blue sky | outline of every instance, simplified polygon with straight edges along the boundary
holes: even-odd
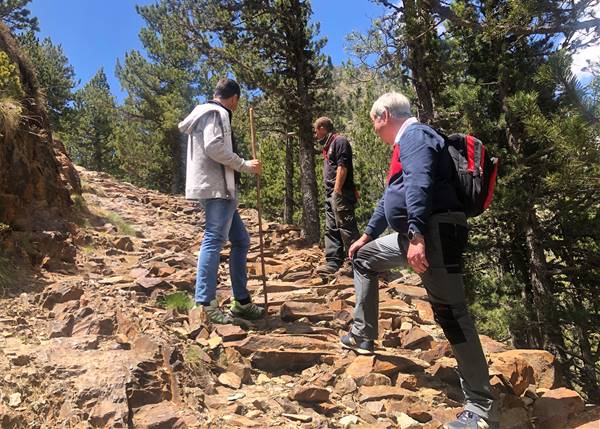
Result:
[[[117,58],[123,59],[126,52],[133,49],[142,49],[137,35],[144,22],[135,11],[135,4],[150,4],[154,1],[142,0],[32,0],[28,7],[34,16],[38,17],[40,24],[40,38],[50,37],[55,44],[60,44],[75,70],[77,77],[82,84],[88,81],[100,67],[104,67],[112,91],[120,102],[124,97],[114,73]],[[328,41],[324,52],[331,57],[336,65],[349,58],[344,48],[346,44],[345,36],[353,30],[365,31],[370,27],[371,19],[381,16],[382,8],[366,0],[313,0],[313,20],[321,23],[321,35],[327,37]]]

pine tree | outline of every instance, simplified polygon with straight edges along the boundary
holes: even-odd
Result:
[[[330,82],[331,65],[326,57],[320,53],[325,41],[317,38],[318,28],[308,22],[312,11],[307,0],[263,0],[259,1],[241,0],[217,1],[163,0],[163,4],[175,14],[171,17],[177,21],[177,26],[202,57],[215,68],[229,68],[240,82],[252,90],[257,89],[266,97],[279,104],[283,117],[279,118],[279,123],[286,123],[286,130],[296,132],[299,142],[299,149],[304,232],[309,242],[318,242],[320,237],[318,188],[315,172],[315,155],[311,124],[317,114],[324,110],[322,105],[328,101],[325,91]],[[268,112],[257,111],[257,116],[273,116]]]
[[[184,139],[177,129],[178,122],[194,108],[194,96],[205,90],[204,84],[205,79],[201,77],[201,64],[175,29],[177,22],[171,19],[164,4],[145,6],[138,6],[137,10],[147,24],[140,32],[140,39],[146,51],[147,57],[136,51],[127,53],[123,64],[117,62],[116,73],[128,94],[122,110],[127,123],[117,143],[118,155],[127,177],[135,182],[167,192],[175,193],[184,191]],[[138,160],[140,155],[147,160],[144,172],[140,171]],[[133,133],[137,138],[131,139]]]
[[[592,326],[597,326],[599,302],[592,292],[589,275],[598,276],[598,200],[592,189],[598,189],[598,107],[568,71],[570,54],[597,39],[600,19],[588,15],[587,8],[597,4],[597,0],[586,0],[569,9],[556,0],[542,3],[532,1],[483,3],[461,0],[448,5],[434,0],[422,0],[417,14],[401,5],[384,2],[399,24],[408,28],[415,16],[425,12],[430,15],[422,21],[440,23],[444,31],[430,28],[428,37],[422,33],[409,35],[436,39],[441,86],[429,85],[433,92],[419,92],[417,73],[427,73],[400,55],[388,71],[411,76],[419,106],[427,106],[433,95],[434,123],[452,131],[472,132],[482,139],[491,151],[501,157],[501,175],[491,212],[473,221],[468,283],[477,299],[476,312],[486,327],[495,326],[498,334],[511,336],[516,346],[547,348],[558,356],[570,381],[593,401],[598,401],[599,340]],[[400,51],[403,38],[390,38]],[[503,325],[496,323],[500,314]]]
[[[13,33],[20,31],[37,31],[39,30],[37,17],[30,17],[30,12],[25,6],[32,0],[0,0],[0,20],[6,24]]]
[[[70,104],[73,100],[73,90],[77,83],[74,69],[70,64],[60,45],[54,45],[49,37],[40,42],[32,30],[20,36],[19,40],[24,51],[28,56],[35,69],[37,78],[46,98],[48,114],[53,131],[59,134],[68,124],[71,112]]]
[[[112,173],[116,173],[114,138],[118,116],[116,105],[102,67],[91,80],[75,93],[73,127],[64,134],[65,144],[69,150],[74,162],[90,169]]]

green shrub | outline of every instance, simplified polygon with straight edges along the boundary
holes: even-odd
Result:
[[[0,51],[0,133],[3,138],[10,137],[15,133],[23,116],[23,108],[20,101],[25,95],[21,85],[18,69],[5,52]]]
[[[18,69],[5,52],[0,51],[0,96],[9,98],[22,99],[25,95],[21,85]]]

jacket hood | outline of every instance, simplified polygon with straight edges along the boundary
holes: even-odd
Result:
[[[178,124],[178,127],[181,132],[189,135],[193,134],[196,126],[201,117],[210,111],[217,111],[223,108],[215,104],[204,104],[196,106],[188,116]]]

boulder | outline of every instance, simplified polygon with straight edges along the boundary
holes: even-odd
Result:
[[[117,402],[109,400],[102,400],[95,405],[92,409],[89,416],[89,422],[95,427],[126,428],[129,426],[127,424],[129,415],[129,410],[126,402]]]
[[[366,376],[372,372],[375,359],[375,356],[357,356],[352,362],[346,369],[345,374],[354,379],[359,379]]]
[[[137,409],[133,417],[133,427],[140,429],[183,429],[188,427],[183,418],[183,413],[171,402],[162,402],[160,403],[146,405]]]
[[[429,368],[425,371],[428,373],[446,383],[457,386],[461,383],[457,372],[457,364],[456,360],[452,358],[447,358],[445,357],[438,360]]]
[[[57,283],[45,289],[41,297],[42,306],[48,309],[52,309],[57,304],[73,300],[79,300],[83,293],[83,289],[78,285],[70,283]]]
[[[240,377],[236,374],[232,372],[226,372],[218,376],[218,382],[227,387],[230,387],[234,389],[238,389],[242,386],[242,381]]]
[[[216,325],[215,330],[216,334],[223,338],[223,342],[231,341],[235,341],[244,339],[247,335],[247,332],[240,327],[236,325],[228,324],[223,325]]]
[[[428,363],[410,355],[400,353],[378,352],[376,356],[373,368],[373,372],[376,372],[391,376],[399,372],[419,372],[430,366]]]
[[[414,299],[411,304],[417,309],[418,315],[418,321],[424,324],[435,324],[434,315],[431,305],[428,301],[426,301],[419,299]]]
[[[113,242],[113,244],[117,249],[125,251],[132,251],[134,250],[134,246],[133,242],[131,238],[127,236],[123,236],[118,238]]]
[[[543,396],[534,402],[533,415],[536,419],[536,426],[551,429],[567,428],[567,422],[569,417],[581,412],[585,409],[585,403],[579,394],[572,390],[565,388],[560,388],[546,391]]]
[[[414,327],[402,338],[401,343],[402,347],[406,349],[420,349],[425,350],[429,349],[433,340],[432,336],[428,333],[422,329],[418,327]]]
[[[298,302],[289,301],[282,304],[280,308],[280,316],[282,320],[290,322],[306,317],[313,322],[317,322],[323,320],[331,320],[334,318],[334,314],[327,306],[314,303]]]
[[[401,387],[395,386],[377,385],[375,386],[362,386],[359,390],[360,398],[360,402],[375,401],[386,399],[394,399],[401,400],[405,396],[411,396],[415,394],[408,390]]]
[[[308,385],[306,386],[301,386],[295,389],[290,393],[289,398],[296,401],[300,402],[317,403],[327,402],[329,399],[330,392],[326,389],[312,385]]]
[[[544,350],[515,349],[517,350],[510,350],[499,353],[492,354],[491,359],[493,363],[501,360],[508,364],[512,362],[515,366],[519,366],[518,362],[525,361],[531,368],[533,372],[533,379],[532,384],[534,384],[539,388],[552,389],[558,386],[557,374],[555,364],[555,357],[550,353]],[[483,341],[484,348],[491,348],[489,341]]]
[[[534,369],[524,357],[516,350],[498,354],[491,355],[490,376],[496,375],[500,377],[507,387],[509,387],[516,396],[521,396],[530,384],[535,384]]]

